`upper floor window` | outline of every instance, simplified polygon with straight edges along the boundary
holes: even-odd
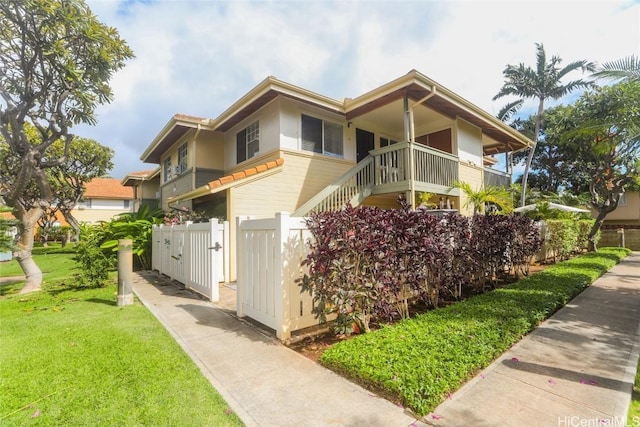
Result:
[[[178,158],[177,173],[180,174],[186,172],[188,164],[188,147],[186,142],[180,146],[178,150]]]
[[[163,165],[163,181],[166,182],[172,178],[172,169],[171,158],[169,157],[164,160]]]
[[[343,129],[342,125],[332,123],[316,118],[302,114],[302,149],[319,153],[343,157]]]
[[[237,164],[253,157],[259,152],[259,122],[258,120],[236,134],[237,152]]]

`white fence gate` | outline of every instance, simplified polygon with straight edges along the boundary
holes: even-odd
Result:
[[[238,220],[237,229],[237,314],[241,317],[246,315],[275,330],[278,338],[282,340],[290,339],[292,331],[316,325],[318,321],[312,313],[312,297],[307,293],[301,294],[299,285],[294,281],[304,273],[301,264],[308,251],[307,241],[311,236],[302,218],[291,218],[287,213],[278,213],[275,218],[247,220]]]
[[[219,282],[227,282],[229,275],[229,231],[228,222],[220,223],[215,219],[211,219],[209,223],[189,223],[178,225],[161,225],[153,227],[152,268],[184,284],[188,288],[195,290],[213,301],[219,301]]]

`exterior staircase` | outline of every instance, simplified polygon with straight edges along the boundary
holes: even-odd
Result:
[[[348,171],[334,183],[326,187],[319,193],[297,209],[291,216],[296,217],[303,217],[316,212],[331,210],[338,210],[349,203],[353,206],[359,205],[368,197],[372,194],[375,182],[374,156],[369,155]]]

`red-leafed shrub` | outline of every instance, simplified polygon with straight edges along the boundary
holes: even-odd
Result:
[[[404,201],[401,209],[385,210],[373,207],[354,208],[349,206],[340,211],[317,213],[307,219],[307,225],[313,236],[308,256],[303,263],[308,266],[308,272],[300,281],[301,289],[314,296],[314,312],[323,323],[329,314],[336,314],[336,332],[350,333],[356,330],[368,331],[371,320],[382,322],[409,317],[409,300],[417,298],[422,299],[427,305],[436,306],[442,298],[461,298],[464,288],[476,293],[494,286],[501,275],[518,272],[526,273],[530,257],[539,250],[541,243],[538,230],[533,221],[521,216],[476,215],[472,217],[450,214],[440,217],[432,215],[426,210],[411,211]]]

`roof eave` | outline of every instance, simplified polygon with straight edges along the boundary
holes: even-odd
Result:
[[[162,148],[162,143],[173,130],[177,127],[182,127],[186,128],[185,130],[198,128],[207,129],[212,130],[211,124],[211,120],[206,118],[198,118],[185,116],[180,114],[176,114],[169,120],[163,128],[152,141],[143,153],[140,158],[143,162],[159,164],[159,161],[155,161],[164,151]]]
[[[524,148],[533,146],[534,142],[519,132],[498,119],[479,107],[421,73],[416,70],[411,70],[410,72],[390,82],[372,90],[354,99],[349,99],[345,101],[346,111],[348,112],[364,106],[369,103],[377,99],[407,87],[413,84],[417,84],[432,92],[434,87],[436,88],[436,96],[475,116],[504,134],[510,138],[525,146]]]
[[[213,120],[211,126],[216,130],[227,130],[229,122],[233,120],[235,116],[245,110],[250,109],[253,104],[260,102],[261,98],[267,95],[271,92],[277,95],[282,95],[300,100],[334,112],[340,113],[344,113],[344,102],[336,100],[331,98],[277,79],[273,76],[269,76],[252,89]]]

